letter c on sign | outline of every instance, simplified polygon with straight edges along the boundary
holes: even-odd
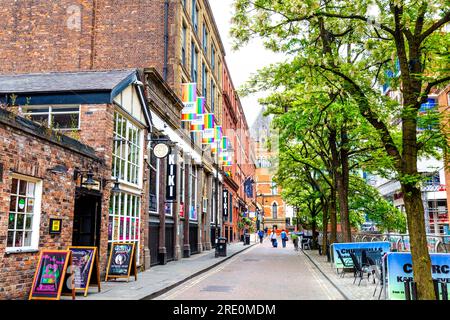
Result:
[[[405,264],[403,267],[403,271],[406,273],[411,273],[412,271],[412,264]]]

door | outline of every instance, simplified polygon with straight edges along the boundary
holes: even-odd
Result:
[[[165,234],[165,244],[167,255],[167,261],[171,261],[174,260],[174,225],[172,224],[168,225],[166,225]]]
[[[198,227],[194,225],[190,225],[189,230],[189,242],[190,246],[191,254],[195,254],[198,253],[198,248],[197,244],[198,240]]]
[[[154,223],[150,223],[149,226],[149,246],[151,263],[149,264],[152,266],[160,264],[160,258],[158,253],[159,245],[159,236],[160,230],[159,224]]]
[[[76,191],[75,197],[74,214],[73,226],[72,245],[75,246],[95,246],[99,247],[100,243],[101,208],[101,194],[97,192],[80,189]]]

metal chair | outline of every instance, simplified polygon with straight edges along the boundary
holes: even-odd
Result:
[[[338,254],[338,258],[339,258],[344,267],[340,276],[341,277],[343,278],[345,275],[345,268],[350,268],[352,269],[354,274],[356,273],[354,265],[348,263],[345,258],[344,259],[339,251],[340,250],[336,250],[337,254]]]
[[[360,279],[358,286],[360,286],[360,284],[365,274],[369,275],[368,276],[367,279],[369,279],[370,273],[368,270],[367,266],[360,264],[360,263],[356,256],[353,252],[350,252],[350,255],[353,262],[353,264],[355,268],[354,279],[354,284],[358,275]]]

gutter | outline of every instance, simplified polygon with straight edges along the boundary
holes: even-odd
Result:
[[[165,0],[164,7],[164,60],[163,73],[163,77],[164,81],[167,81],[168,65],[168,42],[169,38],[168,33],[168,16],[169,4],[169,0]]]

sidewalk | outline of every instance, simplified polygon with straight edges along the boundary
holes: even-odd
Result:
[[[101,282],[101,293],[98,292],[97,287],[91,286],[86,298],[80,293],[76,295],[76,300],[137,300],[153,298],[191,278],[206,271],[248,248],[252,247],[255,243],[253,242],[249,245],[244,245],[240,242],[227,245],[227,257],[221,257],[215,258],[215,251],[214,249],[193,255],[189,258],[184,258],[180,260],[170,262],[165,265],[156,265],[145,271],[138,273],[136,282],[133,275],[128,283],[123,279],[105,282]],[[71,300],[71,296],[61,296],[61,300]]]
[[[321,272],[325,274],[328,279],[332,282],[334,286],[350,300],[378,300],[378,296],[380,292],[380,286],[378,286],[375,296],[373,295],[376,285],[372,283],[372,276],[368,282],[366,277],[362,280],[360,286],[358,286],[359,278],[353,285],[354,278],[352,273],[346,273],[344,278],[340,278],[335,269],[330,262],[327,262],[327,257],[319,255],[317,250],[303,250],[303,253],[307,256],[314,262]],[[380,300],[384,300],[384,291],[381,295]]]

